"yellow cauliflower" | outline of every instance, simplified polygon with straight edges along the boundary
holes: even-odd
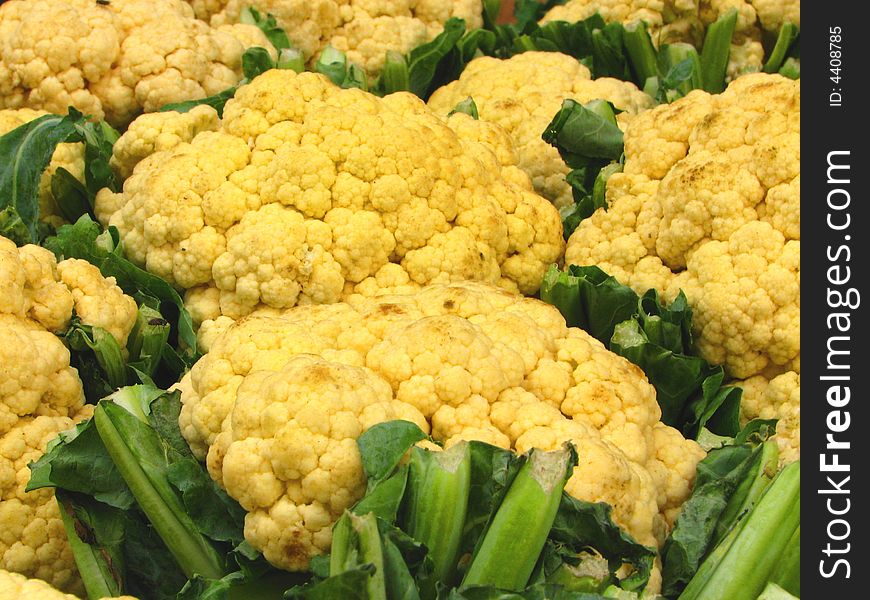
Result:
[[[724,366],[731,376],[743,379],[768,369],[791,370],[799,363],[800,217],[800,83],[777,75],[753,74],[738,78],[719,96],[696,90],[679,101],[642,113],[629,124],[625,136],[626,170],[609,178],[607,192],[608,210],[600,210],[582,222],[568,241],[566,264],[597,265],[640,293],[655,287],[673,299],[681,287],[692,304],[699,348],[707,359]]]
[[[51,191],[51,179],[58,168],[63,168],[70,172],[79,182],[84,182],[84,148],[82,143],[64,143],[57,146],[49,164],[40,179],[38,192],[40,220],[57,227],[65,222],[60,213],[55,199]],[[43,115],[48,113],[44,111],[25,108],[0,110],[0,137],[5,134]]]
[[[469,63],[459,78],[434,92],[428,103],[433,110],[445,115],[461,101],[471,96],[478,108],[480,118],[501,125],[510,135],[516,145],[520,166],[532,179],[536,191],[560,208],[573,202],[571,189],[564,179],[569,170],[560,157],[557,149],[542,140],[541,135],[566,98],[583,103],[596,99],[605,99],[624,112],[620,116],[621,121],[653,105],[652,98],[639,90],[634,84],[610,78],[592,79],[589,69],[570,56],[553,52],[526,52],[505,60],[489,57],[476,58]]]
[[[559,21],[574,22],[588,18],[597,12],[608,22],[621,22],[625,24],[639,20],[647,23],[655,45],[677,42],[688,42],[701,49],[703,41],[704,29],[729,10],[737,9],[738,16],[731,48],[731,55],[727,71],[728,77],[733,78],[743,73],[759,71],[763,63],[763,50],[761,42],[761,30],[757,22],[758,18],[752,0],[629,0],[569,0],[565,4],[551,8],[540,22]],[[779,4],[782,0],[769,0],[769,4]]]
[[[793,370],[768,379],[765,375],[754,376],[738,384],[743,390],[741,406],[741,424],[756,418],[769,419],[778,418],[775,437],[780,451],[780,462],[791,462],[800,459],[800,373]]]
[[[102,3],[91,0],[10,0],[0,5],[0,108],[31,107],[65,115],[69,105],[117,127],[127,125],[138,113],[154,111],[165,104],[209,96],[238,83],[242,76],[241,56],[252,41],[275,52],[265,37],[254,25],[236,25],[215,29],[194,18],[192,8],[182,0],[114,0]]]
[[[547,266],[560,258],[563,248],[559,215],[549,202],[532,191],[530,182],[515,165],[508,138],[491,124],[476,123],[464,114],[445,120],[429,110],[421,100],[405,92],[381,99],[356,89],[340,90],[321,75],[273,69],[241,88],[226,106],[219,129],[205,131],[165,152],[158,152],[139,163],[120,194],[101,193],[95,205],[99,219],[118,228],[130,259],[187,291],[186,304],[197,322],[223,315],[237,319],[260,307],[287,308],[300,304],[335,302],[355,291],[376,291],[370,280],[384,280],[413,287],[462,279],[481,280],[526,293],[535,293]]]
[[[113,279],[104,279],[97,268],[81,260],[69,259],[58,264],[50,251],[32,244],[18,248],[6,238],[0,237],[0,568],[39,578],[67,591],[82,591],[52,491],[45,489],[24,493],[30,474],[28,463],[39,458],[50,440],[82,419],[90,416],[93,407],[85,406],[81,382],[75,369],[70,367],[70,352],[53,332],[64,330],[75,312],[85,323],[106,328],[123,344],[135,321],[137,304],[117,287]]]
[[[354,294],[346,302],[263,311],[233,323],[204,323],[203,330],[212,333],[208,352],[179,383],[182,394],[181,430],[196,455],[205,459],[210,473],[246,510],[245,537],[275,565],[293,570],[306,569],[310,556],[328,551],[333,522],[364,493],[365,485],[355,439],[377,422],[398,418],[413,421],[448,446],[460,440],[477,439],[522,452],[530,447],[555,448],[568,439],[577,445],[581,460],[566,488],[580,498],[613,504],[614,518],[644,544],[659,544],[690,491],[697,462],[705,455],[700,446],[661,422],[654,390],[636,366],[610,352],[583,331],[567,327],[560,313],[550,305],[479,282],[435,284],[411,293],[370,297]]]
[[[0,569],[0,600],[78,600],[78,596],[61,592],[43,581],[38,579],[31,579],[19,574]],[[128,596],[111,597],[111,600],[138,600],[134,597]],[[108,597],[100,600],[110,600]]]
[[[475,0],[189,0],[198,17],[216,26],[239,22],[243,10],[250,6],[265,14],[272,14],[294,44],[313,62],[323,48],[330,44],[346,53],[349,60],[359,65],[371,74],[375,74],[382,68],[386,52],[392,50],[404,53],[432,39],[441,32],[445,21],[452,17],[464,18],[468,30],[482,25],[482,4]]]
[[[142,115],[132,123],[114,145],[110,164],[121,180],[128,178],[137,164],[144,159],[157,152],[170,150],[182,143],[189,142],[200,132],[217,130],[219,123],[217,110],[207,105],[199,105],[187,112],[166,111]]]

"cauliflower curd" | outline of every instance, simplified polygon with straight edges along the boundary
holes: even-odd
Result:
[[[597,265],[640,293],[655,287],[672,299],[681,288],[692,305],[699,349],[707,360],[724,365],[729,374],[738,379],[760,376],[766,380],[781,374],[800,375],[800,83],[777,75],[753,74],[734,80],[720,96],[696,90],[681,100],[642,113],[628,125],[625,135],[625,170],[609,178],[606,195],[608,207],[583,221],[568,241],[565,264]],[[752,411],[754,415],[781,416],[788,439],[799,426],[799,408],[782,410]]]
[[[102,3],[91,0],[10,0],[0,4],[0,108],[30,107],[64,115],[69,105],[117,127],[127,125],[138,113],[154,111],[166,104],[209,96],[237,84],[242,77],[241,57],[248,46],[260,46],[275,51],[257,26],[240,24],[214,28],[195,18],[191,7],[182,0],[114,0]]]
[[[329,550],[332,523],[365,492],[365,480],[355,442],[360,433],[378,422],[394,419],[411,420],[447,446],[464,439],[480,440],[522,452],[530,448],[554,449],[568,439],[577,446],[580,462],[565,489],[579,498],[611,503],[615,519],[643,544],[660,544],[690,490],[697,462],[705,455],[699,445],[662,423],[654,389],[637,367],[605,349],[602,344],[579,329],[567,327],[557,308],[480,282],[463,282],[429,286],[416,292],[370,298],[357,294],[338,304],[299,306],[285,311],[251,315],[233,324],[224,319],[202,325],[210,337],[210,350],[180,382],[183,406],[179,422],[183,434],[198,457],[205,457],[210,474],[246,509],[245,536],[274,565],[293,570],[305,569],[311,556]]]
[[[98,219],[119,229],[128,258],[187,291],[185,302],[197,322],[224,315],[236,319],[264,306],[280,310],[300,304],[335,302],[352,293],[379,293],[456,280],[478,280],[525,293],[535,293],[547,266],[560,258],[564,245],[559,214],[551,204],[533,192],[529,179],[517,166],[510,140],[499,127],[458,114],[445,120],[429,110],[421,100],[405,92],[381,99],[357,89],[342,90],[318,74],[271,70],[240,89],[226,107],[219,128],[200,132],[188,143],[170,135],[171,149],[140,158],[158,144],[124,138],[143,138],[142,116],[118,142],[118,149],[144,147],[122,193],[101,192],[95,203]]]
[[[526,52],[504,60],[491,57],[480,57],[471,61],[458,79],[435,91],[427,103],[434,110],[445,115],[460,102],[471,96],[478,108],[480,118],[499,124],[506,130],[516,145],[520,166],[532,179],[536,191],[550,200],[559,208],[573,203],[571,187],[564,179],[569,170],[555,149],[540,137],[565,99],[570,98],[582,103],[597,99],[607,100],[622,112],[618,118],[623,126],[633,115],[652,106],[654,100],[631,83],[605,77],[593,80],[589,69],[572,57],[557,52]]]
[[[272,14],[280,27],[284,29],[292,43],[313,63],[326,45],[331,45],[345,53],[350,61],[356,63],[371,74],[376,74],[382,68],[387,50],[406,53],[441,33],[445,21],[452,17],[464,18],[468,30],[482,26],[482,3],[478,0],[187,0],[198,16],[216,26],[239,22],[243,10],[250,6],[264,14]]]
[[[83,419],[91,416],[93,407],[84,405],[85,399],[77,371],[70,366],[70,352],[53,332],[64,330],[74,313],[85,323],[106,328],[123,346],[136,318],[137,308],[133,299],[123,294],[112,278],[104,279],[96,267],[82,260],[68,259],[58,264],[50,251],[32,244],[18,248],[6,238],[0,237],[0,568],[44,580],[66,591],[81,592],[81,586],[52,490],[46,489],[24,492],[31,473],[27,465],[42,455],[48,442]]]

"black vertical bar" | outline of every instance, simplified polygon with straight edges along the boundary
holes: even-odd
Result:
[[[865,363],[870,356],[864,302],[869,302],[866,274],[870,257],[867,252],[868,201],[866,180],[870,175],[868,156],[868,100],[864,97],[868,34],[861,12],[864,2],[803,2],[801,37],[801,79],[805,82],[802,127],[802,289],[801,324],[804,373],[802,379],[802,508],[801,589],[803,598],[849,598],[870,597],[865,584],[868,568],[868,533],[863,515],[868,509],[868,454],[867,385],[870,379]]]

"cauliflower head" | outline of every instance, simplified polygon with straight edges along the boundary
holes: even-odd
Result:
[[[265,14],[272,14],[291,40],[313,64],[322,49],[329,44],[345,52],[349,60],[359,65],[371,74],[376,74],[382,68],[387,50],[404,53],[432,39],[442,31],[444,22],[453,16],[464,19],[468,30],[482,26],[482,4],[476,0],[197,0],[188,0],[198,18],[208,21],[215,27],[239,22],[243,9],[250,6]]]
[[[728,77],[732,79],[744,73],[760,71],[763,61],[763,48],[761,42],[761,29],[753,0],[629,0],[569,0],[565,4],[552,7],[541,20],[541,24],[551,21],[563,21],[574,22],[586,19],[597,12],[605,21],[627,23],[638,21],[646,22],[655,45],[677,42],[686,42],[694,45],[701,50],[705,29],[730,9],[736,9],[738,14],[727,72]],[[769,0],[769,4],[781,4],[781,0]],[[773,31],[778,31],[778,24]]]
[[[140,161],[120,194],[102,193],[95,205],[101,221],[118,227],[129,259],[186,290],[186,303],[197,322],[224,315],[237,319],[260,307],[287,308],[300,304],[336,302],[357,288],[376,292],[373,280],[410,287],[462,279],[481,280],[526,293],[536,292],[547,265],[559,259],[564,247],[558,211],[533,191],[529,179],[519,170],[508,137],[493,124],[478,123],[464,114],[445,120],[429,110],[421,100],[405,92],[381,99],[357,89],[342,90],[318,74],[272,70],[241,87],[225,109],[220,127]]]
[[[0,4],[0,108],[28,107],[63,114],[72,106],[98,119],[104,119],[117,128],[124,126],[140,113],[153,111],[169,103],[205,97],[237,84],[242,76],[241,56],[249,45],[258,45],[274,51],[263,33],[254,25],[234,25],[215,29],[194,18],[193,9],[182,0],[114,0],[104,3],[87,0],[11,0]]]
[[[113,278],[103,278],[96,266],[76,258],[58,262],[50,251],[32,244],[18,248],[8,239],[0,237],[0,568],[44,580],[66,591],[81,592],[81,585],[52,491],[48,489],[24,492],[30,473],[27,465],[41,456],[50,440],[92,414],[92,406],[86,406],[81,382],[76,370],[70,366],[70,352],[55,333],[66,328],[75,313],[85,324],[104,327],[123,345],[136,320],[137,304],[116,286]]]
[[[738,78],[719,96],[696,90],[677,102],[642,113],[628,125],[625,136],[625,172],[611,176],[606,193],[608,206],[582,222],[569,240],[565,260],[568,264],[597,265],[640,293],[655,287],[672,299],[682,288],[693,307],[698,346],[707,360],[724,365],[730,375],[743,380],[767,369],[799,370],[800,246],[800,83],[777,75],[753,74]]]
[[[208,322],[202,328],[212,333],[208,352],[178,384],[182,392],[181,431],[196,455],[205,458],[210,474],[246,509],[245,538],[277,566],[293,570],[305,569],[311,556],[328,551],[333,522],[364,493],[365,485],[355,438],[377,422],[398,418],[413,421],[447,447],[461,440],[480,440],[522,452],[533,447],[552,449],[571,439],[582,458],[568,484],[567,491],[584,499],[613,504],[614,518],[644,544],[659,544],[688,494],[697,463],[705,454],[697,444],[661,422],[654,390],[638,367],[612,353],[580,329],[568,328],[559,312],[550,305],[478,281],[431,285],[417,291],[373,297],[353,293],[346,302],[261,311],[234,323]]]
[[[78,600],[78,596],[67,594],[56,589],[44,581],[37,579],[30,579],[20,574],[0,569],[0,600],[18,600],[22,599],[33,600]],[[111,597],[111,600],[137,600],[134,596]],[[101,600],[110,600],[109,598],[101,598]]]
[[[631,83],[611,78],[592,79],[589,69],[570,56],[554,52],[526,52],[507,59],[480,57],[471,61],[458,79],[435,91],[427,103],[434,110],[445,115],[460,102],[470,96],[477,106],[480,118],[501,125],[509,134],[515,143],[520,166],[531,178],[536,191],[560,208],[573,202],[571,188],[565,180],[568,170],[557,150],[542,140],[541,135],[559,109],[563,100],[570,98],[582,103],[597,99],[607,100],[620,110],[620,121],[625,122],[628,117],[652,106],[654,100]]]
[[[84,170],[85,166],[84,145],[80,143],[63,143],[57,145],[49,164],[40,179],[38,190],[39,212],[40,220],[57,227],[66,222],[61,215],[51,189],[51,178],[59,168],[65,169],[78,180],[84,184]],[[0,136],[4,135],[17,128],[35,119],[48,113],[44,111],[25,108],[0,110]]]
[[[800,460],[800,373],[793,370],[770,378],[764,375],[757,375],[738,383],[743,390],[740,416],[742,425],[755,418],[769,419],[778,418],[776,433],[773,438],[778,443],[781,464]]]

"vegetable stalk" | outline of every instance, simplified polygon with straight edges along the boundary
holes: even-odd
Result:
[[[430,452],[417,447],[411,451],[405,531],[413,538],[426,546],[434,564],[434,575],[437,580],[447,582],[451,580],[455,571],[467,512],[471,471],[470,448],[468,443],[462,442],[443,452]]]
[[[773,569],[783,554],[800,522],[800,461],[788,465],[781,471],[750,513],[740,521],[706,559],[680,596],[680,600],[756,600],[763,591]]]
[[[106,450],[141,508],[186,576],[190,578],[197,574],[210,579],[220,579],[225,574],[221,558],[212,546],[194,526],[181,503],[164,476],[159,475],[159,465],[148,464],[151,457],[138,455],[118,428],[125,416],[135,419],[127,410],[110,402],[101,402],[94,411],[94,422]],[[142,467],[147,464],[149,473]]]
[[[571,445],[567,445],[560,450],[551,452],[532,450],[527,461],[521,468],[489,525],[462,582],[462,586],[481,585],[493,585],[504,590],[519,591],[526,586],[551,529],[560,505],[564,486],[576,463],[576,453]]]

